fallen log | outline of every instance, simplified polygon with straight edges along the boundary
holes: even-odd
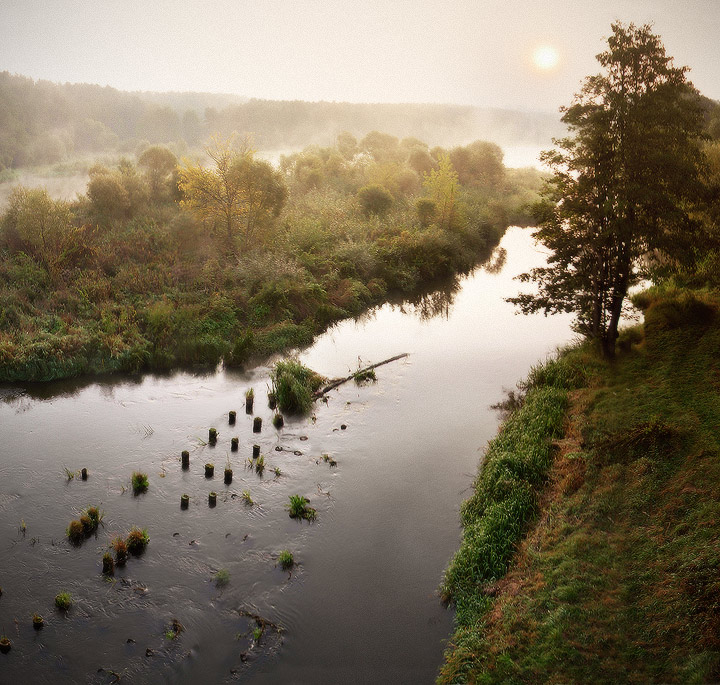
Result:
[[[332,380],[329,384],[319,389],[313,393],[313,399],[318,399],[332,390],[345,383],[356,378],[357,376],[381,366],[408,356],[408,352],[400,354],[358,370],[345,378],[337,379]]]

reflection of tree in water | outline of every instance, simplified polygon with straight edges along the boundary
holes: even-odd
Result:
[[[484,265],[483,268],[487,273],[495,275],[500,273],[505,264],[507,256],[507,252],[505,248],[499,246]]]
[[[437,317],[449,318],[449,312],[454,302],[454,297],[460,289],[460,280],[457,276],[431,291],[426,291],[406,298],[401,301],[392,303],[393,307],[397,307],[403,314],[412,314],[424,321]]]

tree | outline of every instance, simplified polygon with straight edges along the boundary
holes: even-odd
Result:
[[[556,141],[556,150],[543,153],[543,159],[554,172],[545,191],[545,200],[535,208],[539,228],[533,235],[551,251],[547,266],[520,276],[523,281],[535,280],[539,285],[538,294],[525,294],[510,299],[524,312],[576,312],[576,329],[599,342],[606,357],[614,356],[619,320],[629,287],[644,276],[651,258],[680,261],[688,257],[701,227],[690,212],[698,199],[702,132],[702,114],[696,89],[686,78],[687,67],[675,67],[651,27],[613,23],[607,50],[596,56],[604,72],[587,78],[571,106],[560,110],[572,136]]]
[[[29,252],[41,258],[48,267],[52,267],[61,260],[73,230],[73,216],[68,203],[60,200],[53,200],[44,188],[29,188],[18,186],[13,189],[8,202],[8,207],[2,219],[2,227],[5,232],[13,232],[25,245]]]
[[[144,170],[149,186],[150,196],[155,200],[164,200],[172,195],[173,188],[176,184],[176,175],[177,159],[170,149],[163,146],[155,145],[146,148],[138,158],[138,165]]]
[[[361,188],[358,192],[358,198],[363,211],[366,216],[375,215],[384,216],[393,204],[393,195],[385,188],[376,184],[371,184]]]
[[[233,148],[233,138],[224,141],[214,137],[212,144],[206,148],[206,153],[214,163],[213,168],[187,162],[178,171],[178,185],[184,197],[182,204],[188,207],[211,226],[222,225],[230,241],[241,231],[245,238],[253,237],[258,227],[264,225],[271,217],[279,214],[288,195],[280,173],[273,169],[269,163],[253,159],[253,152],[246,141],[238,148]]]
[[[433,169],[425,175],[423,184],[431,200],[435,202],[439,227],[450,228],[454,223],[456,216],[456,197],[459,183],[457,174],[448,155],[443,153],[439,157],[437,169]]]

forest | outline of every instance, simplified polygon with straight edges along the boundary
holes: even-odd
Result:
[[[373,130],[379,130],[400,138],[417,137],[431,145],[458,145],[481,139],[497,143],[542,144],[562,130],[553,114],[438,104],[366,104],[334,102],[273,101],[206,93],[132,93],[90,84],[55,83],[27,78],[4,71],[0,75],[0,178],[13,178],[10,170],[31,166],[66,163],[102,154],[133,154],[148,144],[169,144],[177,154],[200,149],[209,136],[216,134],[226,137],[237,131],[241,136],[251,135],[256,149],[273,150],[299,149],[311,144],[332,145],[340,132],[346,131],[360,138]]]

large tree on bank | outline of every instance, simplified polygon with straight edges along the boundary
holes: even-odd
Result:
[[[692,217],[692,210],[700,193],[701,147],[703,123],[697,90],[686,78],[687,67],[676,67],[649,25],[638,27],[614,22],[607,49],[596,57],[604,71],[585,80],[572,105],[561,110],[570,135],[554,142],[557,149],[543,153],[542,158],[552,170],[543,201],[535,208],[539,228],[533,235],[551,251],[547,266],[522,275],[521,280],[538,282],[538,292],[510,299],[524,312],[576,312],[576,330],[600,343],[605,356],[613,357],[619,320],[629,287],[643,276],[648,263],[687,258],[701,227]]]

